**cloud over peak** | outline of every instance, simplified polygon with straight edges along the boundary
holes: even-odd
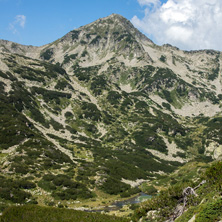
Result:
[[[222,50],[221,40],[222,32],[222,0],[213,0],[209,1],[205,0],[168,0],[162,5],[159,0],[138,0],[138,4],[145,6],[144,13],[144,17],[140,20],[136,15],[131,20],[134,25],[145,33],[154,40],[157,44],[162,44],[169,43],[183,49],[189,50],[200,49],[207,49],[211,48],[213,49]]]
[[[19,24],[23,29],[25,26],[26,20],[26,16],[22,15],[17,15],[15,18],[15,24]]]
[[[26,16],[24,15],[17,15],[12,23],[9,24],[9,29],[15,34],[18,32],[17,29],[18,26],[22,28],[26,27],[25,26],[26,20]]]

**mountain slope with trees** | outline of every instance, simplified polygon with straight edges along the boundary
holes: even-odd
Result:
[[[193,51],[188,52],[169,45],[158,46],[133,27],[131,23],[120,15],[114,14],[72,31],[54,42],[40,47],[26,46],[0,39],[0,152],[0,185],[0,194],[2,209],[12,204],[21,203],[34,203],[57,206],[61,203],[71,208],[86,205],[93,207],[98,206],[120,197],[127,197],[139,192],[132,184],[146,183],[168,175],[190,161],[209,162],[221,158],[222,152],[221,114],[222,98],[221,66],[222,62],[221,52],[211,50]]]

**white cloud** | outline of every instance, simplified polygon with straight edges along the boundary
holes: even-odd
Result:
[[[14,18],[16,19],[11,23],[9,25],[9,29],[14,33],[12,34],[16,34],[18,31],[17,32],[17,27],[20,26],[22,28],[26,27],[25,26],[26,20],[26,16],[24,15],[18,15]]]
[[[19,24],[22,28],[24,28],[26,21],[26,16],[22,15],[17,15],[15,18],[15,24]]]
[[[153,5],[157,5],[160,4],[160,0],[138,0],[139,4],[142,6],[146,5],[149,6],[153,4]]]
[[[161,45],[167,43],[174,45],[182,49],[203,49],[210,48],[220,50],[222,50],[221,38],[222,34],[222,0],[167,0],[167,3],[162,4],[157,0],[138,0],[139,5],[145,5],[144,16],[141,20],[136,15],[131,20],[134,25],[148,35],[148,37],[152,38],[154,42]],[[154,7],[149,7],[151,3]]]

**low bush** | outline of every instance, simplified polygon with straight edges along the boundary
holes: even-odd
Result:
[[[56,222],[68,222],[73,221],[80,222],[102,222],[106,221],[107,222],[126,222],[130,220],[123,218],[119,218],[115,216],[109,216],[104,214],[96,213],[92,213],[67,209],[62,208],[62,209],[51,207],[43,207],[32,205],[26,205],[24,206],[14,206],[9,208],[4,211],[2,216],[1,219],[2,222],[31,222],[29,221],[36,222],[47,222],[51,221]]]
[[[202,209],[197,216],[195,220],[195,222],[207,222],[218,221],[222,219],[222,200],[221,198],[215,201],[216,202],[211,202],[204,205]]]

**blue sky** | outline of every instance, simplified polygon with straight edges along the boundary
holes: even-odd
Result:
[[[222,0],[126,0],[34,0],[0,0],[0,39],[4,39],[27,45],[33,45],[40,46],[51,42],[61,37],[71,30],[87,24],[96,20],[114,13],[120,14],[128,19],[140,30],[157,44],[160,45],[168,43],[185,50],[206,49],[211,49],[222,50],[221,38],[222,34]]]
[[[61,37],[70,31],[83,25],[85,25],[98,19],[99,18],[105,17],[113,13],[117,13],[122,15],[130,20],[135,15],[140,17],[144,14],[137,0],[0,0],[0,38],[17,42],[22,44],[41,45],[49,43]],[[16,17],[19,15],[23,15],[25,17]]]

